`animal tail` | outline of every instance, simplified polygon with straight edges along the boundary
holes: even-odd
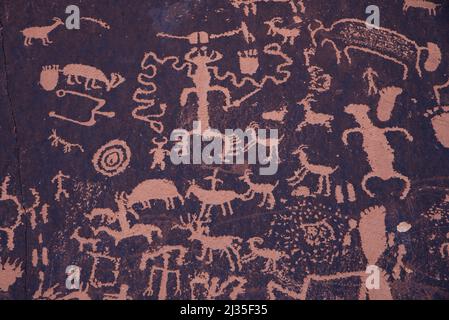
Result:
[[[115,88],[125,81],[126,79],[118,73],[112,73],[111,75],[111,79],[108,84],[107,87],[107,91],[109,91],[114,88]]]
[[[110,29],[110,25],[109,24],[105,22],[100,19],[96,19],[91,17],[81,17],[80,20],[90,21],[91,22],[95,23],[108,30]]]

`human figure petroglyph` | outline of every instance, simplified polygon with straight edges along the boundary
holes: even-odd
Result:
[[[198,241],[202,244],[201,255],[196,257],[201,261],[205,261],[206,264],[211,264],[213,261],[213,253],[218,252],[221,256],[225,255],[229,264],[231,272],[242,269],[242,263],[240,255],[241,246],[243,239],[236,236],[211,236],[210,233],[209,227],[204,225],[205,222],[210,222],[209,219],[204,220],[197,216],[188,214],[187,222],[181,218],[181,223],[174,226],[173,229],[178,229],[190,231],[189,241]]]
[[[32,39],[37,39],[41,40],[43,45],[47,46],[53,42],[49,40],[49,33],[51,32],[59,26],[64,25],[64,23],[60,18],[56,17],[55,17],[51,20],[55,21],[50,25],[46,26],[42,26],[30,27],[23,30],[21,32],[25,38],[24,41],[24,45],[29,47],[32,43]]]
[[[441,4],[437,4],[433,2],[425,0],[404,0],[403,9],[404,12],[407,12],[409,8],[418,8],[427,10],[429,15],[431,15],[435,16],[437,8],[438,8],[443,5]]]
[[[200,215],[203,216],[204,215],[209,216],[211,212],[212,207],[217,206],[221,206],[222,213],[225,217],[227,215],[227,211],[225,205],[228,207],[230,215],[235,214],[232,208],[231,201],[239,199],[244,201],[248,201],[244,194],[240,194],[232,190],[209,190],[201,188],[200,186],[196,184],[195,180],[192,180],[189,187],[186,192],[186,198],[189,199],[193,194],[201,204],[201,210]]]
[[[246,285],[247,281],[244,277],[231,275],[227,277],[225,281],[221,281],[219,277],[211,277],[209,273],[205,272],[201,272],[195,274],[190,281],[190,285],[191,299],[194,300],[202,299],[209,300],[215,300],[229,292],[228,298],[232,300],[236,300],[239,295],[243,295],[245,292],[244,286]],[[196,288],[200,286],[205,289],[205,294],[198,294]]]
[[[403,134],[408,141],[412,142],[413,138],[406,129],[395,127],[380,128],[375,126],[369,118],[368,114],[370,106],[364,105],[351,104],[344,108],[346,113],[352,115],[359,126],[355,128],[345,130],[342,135],[342,141],[347,147],[348,143],[348,135],[355,133],[360,133],[363,137],[363,148],[367,156],[367,160],[372,170],[364,176],[361,185],[363,190],[372,198],[376,195],[367,188],[367,182],[372,178],[377,177],[385,181],[396,178],[402,180],[405,184],[400,198],[404,200],[410,190],[411,184],[409,178],[401,174],[394,169],[394,162],[395,158],[393,149],[390,145],[388,140],[386,134],[390,132],[398,132]]]
[[[29,222],[32,230],[36,229],[38,222],[38,215],[44,224],[48,222],[48,212],[49,204],[41,204],[40,195],[35,188],[30,188],[29,190],[34,199],[32,205],[28,207],[21,203],[18,196],[9,194],[8,190],[10,182],[10,176],[6,176],[0,188],[0,201],[11,201],[15,204],[17,212],[17,216],[13,224],[8,227],[1,227],[0,232],[3,231],[7,237],[7,247],[10,251],[14,250],[15,245],[14,240],[16,229],[25,224],[24,217],[29,215]],[[40,208],[38,213],[39,206]]]
[[[246,264],[255,260],[259,258],[263,258],[265,260],[264,267],[261,271],[264,273],[267,272],[276,272],[278,268],[278,264],[280,260],[286,256],[286,253],[280,250],[265,248],[257,247],[263,244],[264,240],[259,237],[253,237],[247,240],[249,245],[250,253],[242,257],[242,263]]]
[[[427,118],[431,117],[431,121],[434,131],[436,139],[446,148],[449,148],[449,132],[448,128],[449,124],[449,106],[437,106],[427,110],[424,116]]]
[[[62,69],[60,69],[59,65],[55,65],[43,66],[40,77],[40,83],[43,89],[47,91],[51,91],[55,89],[58,83],[60,73],[67,77],[67,85],[83,84],[79,77],[86,79],[84,81],[84,90],[101,89],[102,87],[96,84],[97,81],[103,83],[108,91],[117,87],[126,80],[118,73],[111,73],[110,78],[112,79],[108,79],[104,72],[95,67],[82,64],[68,64]]]
[[[54,111],[49,111],[49,116],[55,118],[77,124],[78,125],[89,127],[93,126],[97,123],[96,116],[103,116],[109,118],[115,117],[115,112],[99,111],[106,105],[106,100],[99,98],[94,97],[90,95],[74,91],[68,90],[57,90],[56,93],[57,97],[61,98],[66,96],[67,94],[84,98],[94,101],[97,105],[91,109],[90,116],[89,120],[81,121],[74,119],[58,114]]]
[[[379,76],[378,74],[373,68],[369,67],[368,67],[363,74],[362,77],[367,83],[368,85],[368,95],[374,95],[378,93],[378,89],[376,83],[376,78],[380,77]]]
[[[280,109],[263,113],[262,115],[262,119],[272,121],[278,122],[281,124],[285,123],[284,122],[285,116],[287,115],[288,111],[287,105],[280,108]]]
[[[270,20],[266,22],[264,22],[268,27],[268,35],[270,35],[274,36],[279,35],[283,37],[282,44],[284,44],[288,42],[290,45],[294,45],[294,43],[297,37],[299,37],[300,33],[300,29],[298,28],[292,28],[292,29],[284,27],[281,27],[277,25],[278,23],[282,24],[284,21],[284,19],[280,17],[275,17]]]
[[[57,185],[57,192],[56,192],[54,197],[57,202],[61,201],[61,196],[63,196],[67,199],[70,195],[68,191],[63,187],[63,181],[71,178],[69,175],[64,175],[60,169],[58,173],[58,174],[53,177],[51,181],[54,185],[55,182]]]
[[[157,166],[161,171],[165,170],[166,165],[165,161],[165,157],[170,155],[170,151],[165,149],[164,148],[168,141],[167,137],[163,137],[160,142],[156,139],[158,138],[152,138],[152,143],[157,146],[156,147],[151,149],[149,153],[149,154],[153,156],[153,160],[151,165],[150,168],[152,170],[156,169]]]
[[[275,198],[273,194],[273,190],[279,185],[279,180],[275,184],[263,183],[255,183],[251,181],[250,175],[252,175],[252,170],[245,170],[244,175],[238,179],[244,181],[248,185],[249,189],[245,194],[246,199],[249,200],[253,199],[256,194],[262,194],[262,201],[257,205],[262,208],[266,204],[268,205],[268,209],[273,209],[276,203]]]
[[[125,194],[124,197],[127,209],[132,212],[134,211],[133,206],[139,204],[145,209],[151,208],[151,200],[160,200],[164,201],[167,210],[174,209],[175,207],[174,200],[178,199],[183,206],[184,204],[184,199],[179,193],[175,185],[171,180],[165,179],[149,179],[140,183],[132,190],[130,194]]]
[[[283,52],[281,46],[276,43],[272,43],[265,46],[262,52],[267,55],[279,57],[284,61],[276,66],[276,75],[266,75],[259,81],[247,76],[240,79],[233,73],[228,71],[220,75],[219,67],[210,65],[210,63],[218,61],[223,58],[222,54],[214,50],[210,50],[204,46],[200,48],[195,47],[185,54],[185,62],[180,65],[180,59],[175,56],[170,56],[162,58],[158,58],[156,54],[151,52],[146,55],[145,62],[150,57],[154,59],[158,64],[164,64],[168,61],[172,61],[170,66],[176,71],[180,71],[187,70],[187,77],[191,78],[194,83],[194,87],[188,88],[184,88],[180,96],[180,104],[185,105],[190,95],[195,94],[197,101],[198,108],[197,113],[197,119],[202,123],[201,127],[203,131],[207,130],[210,126],[209,122],[209,103],[207,99],[209,92],[216,91],[221,92],[224,98],[224,103],[222,107],[224,111],[228,111],[232,108],[239,108],[243,102],[262,90],[266,83],[270,80],[276,85],[284,84],[290,77],[292,73],[285,69],[293,64],[293,60]],[[229,81],[236,88],[241,88],[248,84],[254,89],[240,98],[232,100],[229,88],[218,85],[212,85],[212,77],[217,81]],[[146,66],[153,69],[153,74],[157,68],[152,64]],[[150,91],[154,93],[154,85]]]
[[[160,228],[154,225],[137,223],[133,225],[129,222],[127,215],[128,211],[126,207],[126,202],[124,193],[118,194],[115,195],[115,201],[119,211],[114,211],[108,208],[94,208],[86,217],[92,222],[97,217],[101,217],[102,221],[107,223],[107,226],[94,227],[93,230],[94,235],[97,236],[103,232],[114,238],[115,246],[117,246],[122,240],[138,236],[142,236],[147,240],[150,245],[153,241],[155,236],[161,238],[162,238],[162,232]],[[137,221],[140,217],[131,211],[129,211]],[[119,225],[119,230],[109,226],[116,223]]]
[[[70,153],[73,149],[77,148],[78,149],[83,153],[84,153],[84,149],[82,145],[69,142],[65,139],[58,135],[56,129],[52,129],[52,133],[48,138],[48,140],[51,140],[51,146],[55,147],[56,149],[60,144],[61,146],[62,144],[64,153]]]
[[[308,94],[305,98],[298,102],[298,104],[303,106],[305,112],[304,116],[304,120],[297,126],[296,131],[299,132],[305,127],[310,125],[311,126],[322,126],[326,128],[328,132],[332,132],[332,127],[331,122],[335,119],[332,115],[321,113],[316,112],[312,110],[311,103],[316,102],[312,94]]]
[[[377,108],[377,115],[378,119],[384,122],[390,120],[394,106],[395,106],[398,96],[402,94],[403,90],[401,88],[393,86],[384,88],[379,91],[380,97]]]
[[[0,261],[0,292],[8,292],[10,287],[13,286],[17,279],[21,278],[23,274],[22,263],[17,260],[14,261],[8,258],[4,261]]]
[[[322,22],[316,21],[319,26],[313,30],[309,24],[309,28],[314,46],[330,44],[336,52],[337,62],[340,65],[342,53],[344,53],[349,63],[352,61],[349,55],[349,50],[356,50],[375,55],[387,60],[397,63],[403,67],[403,80],[407,80],[410,68],[415,68],[419,76],[422,77],[421,60],[423,52],[427,52],[428,56],[424,64],[424,69],[429,72],[435,71],[441,63],[441,52],[437,44],[429,42],[426,47],[420,47],[416,42],[397,32],[386,28],[381,27],[372,29],[367,28],[366,21],[355,19],[342,19],[333,23],[330,28],[325,28]]]
[[[324,186],[326,187],[325,196],[330,196],[331,192],[331,186],[330,177],[339,167],[333,167],[322,165],[313,164],[311,163],[307,154],[305,151],[309,146],[301,145],[297,150],[293,152],[293,155],[298,155],[300,163],[300,169],[295,171],[293,176],[287,179],[290,186],[296,186],[304,180],[308,174],[314,174],[319,176],[318,187],[315,193],[318,194],[322,194]]]
[[[195,66],[195,71],[188,73],[188,77],[192,79],[195,87],[188,88],[184,88],[180,97],[180,105],[185,107],[190,94],[195,94],[197,98],[198,109],[197,114],[198,121],[200,121],[203,129],[206,130],[210,128],[209,121],[209,109],[208,94],[215,91],[222,93],[225,99],[224,109],[228,108],[231,104],[231,96],[228,88],[217,85],[212,85],[211,82],[212,81],[209,64],[216,62],[222,59],[222,54],[214,50],[210,51],[205,47],[201,47],[200,49],[194,48],[188,53],[185,56],[185,60]]]
[[[148,260],[154,260],[159,257],[163,259],[163,266],[159,267],[154,264],[151,268],[148,286],[144,293],[145,295],[150,296],[154,295],[153,287],[155,284],[154,278],[158,270],[161,274],[158,298],[160,300],[165,300],[168,296],[168,283],[170,274],[174,274],[176,278],[176,287],[174,295],[181,295],[181,274],[179,269],[170,269],[170,260],[177,256],[174,260],[175,264],[175,267],[179,268],[183,265],[187,251],[187,249],[182,246],[177,245],[173,246],[166,245],[143,253],[139,267],[141,271],[145,270]]]

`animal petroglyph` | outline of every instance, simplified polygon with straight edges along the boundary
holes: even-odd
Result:
[[[204,261],[208,264],[213,263],[213,253],[218,252],[221,256],[225,255],[228,261],[231,271],[240,270],[242,266],[240,251],[243,240],[242,238],[234,236],[211,236],[210,233],[209,227],[204,225],[204,222],[210,222],[210,219],[203,221],[199,217],[189,214],[186,222],[181,217],[181,224],[175,225],[173,228],[190,231],[189,241],[199,241],[202,245],[201,256],[197,257],[200,261]]]
[[[257,247],[263,244],[264,240],[259,237],[253,237],[248,240],[249,248],[251,252],[248,254],[242,257],[242,263],[246,264],[259,258],[263,258],[265,260],[264,267],[261,272],[273,272],[277,271],[278,267],[278,263],[284,256],[285,258],[285,253],[279,250],[270,249]]]
[[[412,142],[413,138],[406,129],[395,127],[390,127],[382,128],[376,127],[368,117],[369,107],[366,105],[351,104],[344,108],[346,113],[352,115],[359,126],[355,128],[344,130],[342,137],[343,144],[348,145],[348,135],[355,133],[360,133],[363,137],[363,148],[367,156],[367,160],[372,170],[364,176],[361,184],[364,191],[372,198],[376,195],[367,188],[367,182],[371,179],[375,177],[379,178],[385,181],[396,178],[402,180],[405,184],[400,198],[404,200],[410,190],[411,184],[409,178],[401,174],[394,169],[394,161],[395,157],[393,148],[391,147],[385,133],[394,132],[403,133],[408,141]]]
[[[318,27],[313,30],[309,24],[309,29],[311,33],[312,40],[315,46],[330,44],[336,52],[337,62],[340,65],[342,53],[344,53],[349,63],[352,61],[349,55],[349,50],[356,50],[375,55],[387,60],[397,63],[403,67],[403,79],[407,80],[410,68],[415,68],[419,76],[422,77],[421,60],[423,52],[427,52],[428,56],[424,64],[424,69],[429,72],[435,71],[441,63],[441,52],[437,44],[429,42],[426,47],[420,47],[416,42],[397,32],[383,27],[368,29],[365,21],[354,19],[342,19],[333,23],[328,29],[320,21]]]
[[[54,22],[50,25],[46,26],[42,26],[30,27],[23,30],[21,32],[25,38],[24,41],[24,45],[29,47],[32,43],[32,39],[37,39],[41,40],[43,45],[47,46],[53,42],[49,40],[49,33],[51,32],[59,26],[64,25],[64,22],[59,18],[54,16],[53,20]]]
[[[32,230],[36,229],[38,222],[38,218],[40,217],[43,223],[48,222],[48,204],[41,204],[40,194],[33,188],[28,189],[33,197],[33,202],[30,207],[26,207],[23,203],[19,201],[19,196],[10,194],[8,190],[10,182],[10,176],[6,176],[0,188],[0,201],[12,201],[16,207],[17,216],[13,224],[8,227],[1,227],[0,232],[4,232],[7,237],[7,247],[10,251],[14,250],[15,245],[14,240],[15,235],[18,228],[26,224],[25,217],[29,215],[29,222]]]
[[[431,117],[431,122],[437,139],[445,148],[449,148],[449,106],[438,106],[428,110],[427,111],[424,116],[427,117]]]
[[[178,199],[183,206],[184,204],[184,199],[179,193],[175,185],[171,180],[165,179],[148,179],[138,184],[132,191],[129,195],[125,195],[126,205],[128,210],[133,211],[133,206],[137,204],[141,205],[145,209],[151,208],[151,200],[161,200],[165,202],[165,206],[167,210],[173,209],[175,208],[174,199]]]
[[[61,137],[57,134],[56,129],[52,129],[52,133],[48,138],[48,140],[51,140],[51,146],[55,147],[56,149],[60,144],[61,146],[62,144],[64,153],[70,153],[73,149],[77,148],[78,149],[83,153],[84,153],[84,149],[81,144],[76,144],[68,142],[67,140]]]
[[[404,12],[407,12],[409,8],[418,8],[427,10],[427,11],[429,15],[436,15],[436,11],[438,7],[442,6],[441,4],[437,4],[430,1],[424,0],[404,0],[403,9]]]
[[[43,66],[40,76],[40,83],[43,89],[47,91],[51,91],[55,89],[58,83],[60,73],[67,77],[67,85],[83,84],[80,78],[86,79],[84,81],[84,90],[101,89],[101,86],[97,85],[97,81],[103,83],[107,91],[116,88],[126,80],[118,73],[111,73],[110,79],[108,79],[104,72],[95,67],[81,64],[68,64],[62,69],[57,65]]]
[[[196,184],[194,179],[187,190],[186,194],[186,198],[189,199],[193,195],[198,199],[201,204],[201,211],[200,213],[201,217],[204,213],[207,217],[210,215],[212,207],[216,206],[220,206],[223,215],[226,216],[227,212],[225,205],[227,205],[230,215],[234,215],[234,212],[231,205],[231,201],[239,199],[244,201],[248,201],[244,194],[240,194],[232,190],[209,190],[201,188],[200,186]]]
[[[331,123],[335,118],[331,115],[330,115],[313,111],[311,106],[311,102],[316,102],[312,95],[309,94],[302,100],[297,103],[300,105],[302,105],[305,111],[304,117],[305,117],[303,121],[297,126],[296,131],[300,132],[305,127],[309,125],[312,126],[322,126],[326,128],[328,132],[332,132],[332,128]]]
[[[268,25],[269,29],[268,31],[268,35],[272,35],[274,36],[279,35],[283,37],[282,44],[288,43],[293,46],[296,39],[300,34],[300,29],[298,28],[288,29],[290,28],[281,27],[276,24],[281,23],[285,22],[284,21],[282,17],[276,17],[264,23]]]
[[[115,194],[115,201],[119,211],[114,211],[110,209],[96,208],[89,213],[86,217],[91,221],[100,216],[102,220],[107,222],[108,225],[112,225],[117,222],[118,222],[120,230],[113,229],[112,227],[106,226],[101,226],[92,230],[96,237],[102,232],[104,232],[114,238],[116,247],[120,241],[133,237],[140,236],[144,236],[150,245],[153,241],[154,236],[161,238],[162,236],[162,230],[156,226],[145,224],[137,224],[131,225],[127,217],[128,211],[126,205],[126,200],[124,194]],[[131,212],[136,220],[140,218],[131,211]]]
[[[93,126],[97,123],[96,116],[103,116],[109,118],[115,117],[115,112],[99,111],[106,105],[106,100],[99,98],[94,97],[87,94],[69,90],[57,90],[56,93],[57,97],[61,98],[66,96],[67,94],[84,98],[96,102],[96,106],[91,109],[90,116],[89,120],[82,121],[74,119],[58,114],[54,111],[49,112],[49,116],[55,118],[77,124],[78,125],[89,127]]]
[[[107,143],[97,150],[92,159],[93,165],[96,171],[104,175],[105,176],[112,177],[122,173],[126,170],[129,165],[131,157],[131,151],[129,147],[125,141],[116,139]]]
[[[244,181],[248,185],[249,189],[244,196],[247,200],[247,201],[253,199],[256,194],[262,194],[262,201],[257,206],[262,207],[266,204],[268,204],[268,209],[273,209],[276,202],[275,198],[273,194],[273,190],[279,185],[279,180],[275,184],[263,183],[255,183],[251,181],[250,175],[252,175],[252,170],[245,170],[244,175],[238,179]]]
[[[21,32],[25,38],[24,41],[24,45],[28,47],[28,46],[32,45],[32,40],[34,39],[41,40],[43,45],[46,46],[53,43],[53,42],[49,40],[49,34],[59,26],[66,24],[59,18],[54,16],[52,25],[44,26],[37,26],[25,28]],[[105,22],[99,19],[94,18],[90,17],[82,17],[79,19],[85,21],[92,22],[99,25],[105,29],[110,29],[110,26]]]
[[[308,174],[314,174],[319,176],[318,183],[318,187],[315,193],[318,194],[322,194],[324,186],[326,187],[325,196],[330,196],[331,192],[331,186],[330,177],[339,167],[333,167],[321,165],[313,164],[311,163],[307,154],[305,151],[308,147],[302,144],[297,150],[293,152],[294,155],[298,155],[300,163],[300,169],[295,171],[293,176],[287,179],[290,186],[296,186],[304,180]]]

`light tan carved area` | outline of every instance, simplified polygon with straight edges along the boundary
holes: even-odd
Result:
[[[42,142],[43,178],[29,186],[33,172],[20,176],[4,175],[0,189],[0,209],[7,213],[0,223],[0,294],[7,296],[21,290],[26,278],[30,298],[50,300],[205,299],[333,299],[388,300],[405,297],[403,286],[420,286],[423,275],[436,282],[447,295],[449,251],[449,193],[443,186],[426,186],[436,181],[444,185],[447,170],[430,158],[447,156],[449,145],[449,108],[447,104],[447,64],[446,43],[433,43],[391,24],[369,30],[362,15],[328,17],[329,13],[321,15],[316,5],[306,0],[230,0],[213,3],[211,11],[198,13],[198,24],[176,25],[172,8],[150,27],[138,44],[123,46],[137,22],[131,21],[128,27],[118,20],[83,17],[82,35],[109,50],[105,56],[87,58],[84,54],[33,60],[33,87],[39,95],[35,99],[44,102],[32,114],[39,118],[40,126],[30,126]],[[279,170],[265,177],[249,160],[236,164],[172,164],[172,131],[181,128],[194,140],[193,120],[201,124],[200,138],[222,138],[226,147],[219,158],[279,146]],[[28,27],[15,35],[28,53],[52,50],[72,41],[60,18],[55,17],[50,25]],[[405,0],[393,6],[401,18],[417,14],[426,22],[441,18],[446,4],[422,0]],[[67,289],[65,268],[70,265],[81,266],[80,289]],[[241,129],[256,138],[250,141],[206,130],[217,128]],[[28,157],[34,148],[19,149],[23,170],[30,170]],[[254,136],[265,128],[278,130],[278,136]],[[127,36],[116,43],[99,32],[106,30],[113,37]],[[226,23],[216,24],[212,12],[225,19]],[[125,55],[119,64],[113,55],[118,52]],[[410,164],[414,157],[420,157],[419,164]],[[193,17],[191,11],[177,18]],[[25,240],[27,251],[21,256]],[[371,270],[379,277],[373,281]]]

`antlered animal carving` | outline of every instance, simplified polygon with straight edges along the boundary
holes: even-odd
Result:
[[[295,40],[300,34],[300,29],[296,28],[288,29],[290,28],[280,27],[276,23],[282,23],[285,21],[280,17],[276,17],[264,23],[269,26],[268,35],[281,35],[283,38],[282,44],[284,44],[288,41],[290,45],[294,45]]]

